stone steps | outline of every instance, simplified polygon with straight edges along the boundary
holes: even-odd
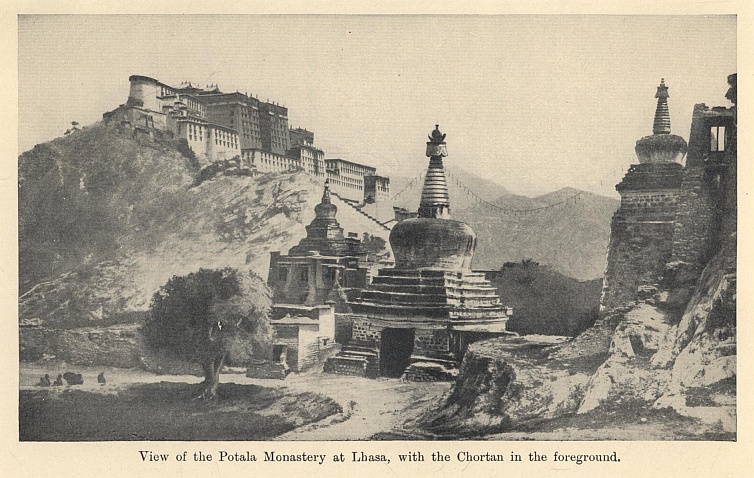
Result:
[[[377,351],[372,347],[361,345],[347,345],[336,355],[328,358],[325,362],[323,369],[323,373],[329,373],[374,378],[379,375],[379,363]]]

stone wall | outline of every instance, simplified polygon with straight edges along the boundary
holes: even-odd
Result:
[[[369,367],[369,363],[368,359],[361,357],[343,357],[337,356],[332,359],[325,362],[323,372],[342,375],[368,377],[369,375],[368,369]]]
[[[608,311],[613,308],[636,300],[638,287],[647,285],[652,286],[661,282],[666,264],[670,261],[673,248],[674,223],[678,209],[683,204],[683,193],[682,188],[685,172],[679,163],[645,163],[632,165],[616,188],[621,195],[621,204],[612,221],[607,263],[601,301],[601,310]]]
[[[352,330],[352,339],[359,342],[364,343],[373,342],[377,350],[379,350],[380,346],[383,327],[375,325],[364,319],[354,318]]]
[[[622,215],[640,216],[644,215],[653,216],[666,216],[671,219],[674,215],[679,201],[679,194],[677,190],[668,190],[666,191],[650,191],[624,192],[621,203],[621,211]]]
[[[102,328],[93,327],[63,330],[40,327],[20,327],[19,332],[19,355],[21,361],[56,360],[73,365],[92,366],[107,366],[123,368],[140,368],[158,373],[201,374],[200,365],[178,359],[168,353],[154,350],[147,347],[139,324],[126,324]]]
[[[413,355],[426,355],[433,356],[439,354],[447,354],[450,352],[449,335],[446,330],[425,330],[417,329],[415,332]]]
[[[30,361],[53,357],[58,360],[77,365],[99,365],[128,368],[138,367],[142,365],[140,358],[144,355],[146,349],[143,337],[136,326],[119,326],[105,329],[91,328],[68,330],[58,330],[39,327],[20,329],[20,359]]]
[[[710,252],[712,234],[715,228],[715,221],[716,217],[713,194],[707,183],[707,175],[703,167],[691,167],[686,169],[682,186],[678,212],[676,216],[674,228],[672,262],[676,261],[701,266]]]
[[[304,371],[324,362],[327,358],[336,354],[341,349],[338,345],[332,342],[325,344],[320,340],[319,342],[303,344],[299,352],[298,371]]]
[[[672,221],[640,222],[626,222],[620,215],[619,210],[613,220],[608,256],[608,261],[602,293],[601,310],[608,310],[625,303],[633,302],[637,296],[637,290],[640,285],[657,283],[662,276],[665,265],[671,258],[674,226]]]

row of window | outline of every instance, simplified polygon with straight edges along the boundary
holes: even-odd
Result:
[[[215,143],[217,146],[230,147],[228,148],[238,149],[238,145],[236,141],[232,140],[222,139],[215,137]],[[196,134],[189,132],[188,137],[189,141],[194,141],[203,142],[203,135],[200,133]]]
[[[215,144],[221,146],[234,148],[232,149],[238,149],[238,144],[234,141],[221,140],[217,138],[215,140]]]
[[[330,178],[327,179],[329,179],[331,183],[337,186],[341,186],[346,187],[351,189],[362,190],[363,190],[363,186],[361,185],[351,184],[343,182],[337,179]]]
[[[345,183],[356,184],[363,184],[363,180],[356,179],[354,178],[350,178],[346,176],[344,176],[336,175],[339,177],[341,182]],[[333,174],[332,174],[330,175],[333,176],[337,176]]]
[[[356,166],[345,163],[342,163],[338,161],[331,161],[328,165],[335,169],[340,169],[341,174],[346,173],[362,176],[373,174],[376,172],[374,169],[366,166]]]

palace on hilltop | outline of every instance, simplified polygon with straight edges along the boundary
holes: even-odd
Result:
[[[238,158],[256,174],[287,171],[302,171],[316,178],[328,179],[333,193],[355,205],[369,205],[383,202],[389,198],[390,186],[388,177],[378,175],[375,168],[342,159],[326,159],[323,151],[314,145],[314,133],[302,128],[289,128],[288,108],[274,102],[264,102],[249,94],[237,92],[223,93],[215,84],[201,88],[186,82],[174,87],[147,76],[133,75],[129,78],[130,88],[127,103],[103,115],[105,122],[119,122],[147,134],[158,131],[170,134],[176,139],[185,140],[202,166],[218,161]]]

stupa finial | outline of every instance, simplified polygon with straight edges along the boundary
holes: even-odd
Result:
[[[426,150],[426,156],[431,158],[435,157],[440,158],[447,156],[447,147],[445,141],[446,134],[441,133],[439,129],[439,124],[436,124],[434,129],[428,137],[429,139]]]
[[[331,204],[330,191],[329,178],[325,180],[323,194],[321,202],[323,204]]]
[[[657,103],[653,125],[653,134],[639,139],[636,143],[635,151],[641,164],[648,163],[679,163],[687,150],[687,142],[679,136],[671,134],[671,126],[668,105],[668,89],[662,77],[656,93]]]
[[[671,134],[670,117],[667,99],[669,97],[668,88],[665,84],[663,77],[660,84],[657,88],[657,91],[655,97],[658,100],[653,125],[653,134]]]
[[[441,144],[445,141],[446,134],[442,134],[439,129],[439,124],[436,124],[434,129],[429,137],[431,143],[434,144]]]

